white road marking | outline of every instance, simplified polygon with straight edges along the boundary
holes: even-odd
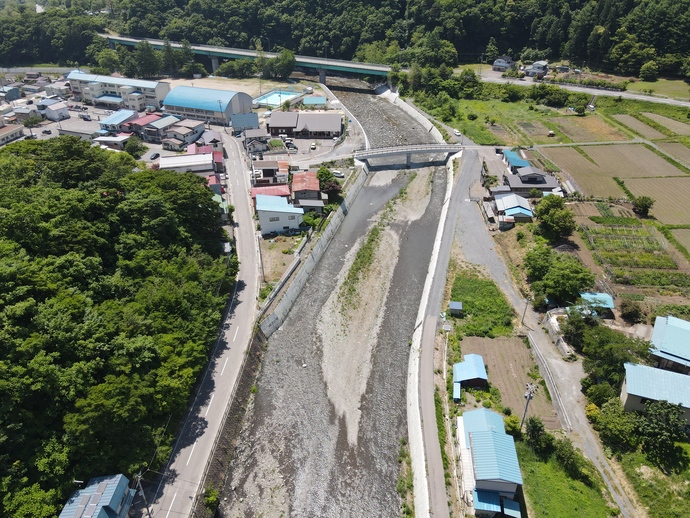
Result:
[[[225,360],[223,368],[220,374],[222,376],[226,367],[227,363],[229,358],[226,357],[226,360]]]
[[[166,518],[169,516],[173,506],[175,499],[177,495],[177,491],[174,495],[167,513],[166,514]]]
[[[187,461],[186,465],[188,465],[192,457],[195,447],[197,443],[198,439],[197,439],[194,444]]]
[[[204,417],[206,417],[210,408],[215,394],[212,394],[211,399],[210,397],[209,403],[207,407],[206,411],[204,415]]]
[[[233,340],[233,342],[235,342],[239,329],[239,325],[236,329],[235,334]]]

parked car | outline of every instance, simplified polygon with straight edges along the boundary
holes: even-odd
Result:
[[[311,142],[310,149],[312,150],[316,150],[317,145],[316,144],[314,141],[312,144]]]
[[[25,139],[26,140],[36,139],[38,137],[34,134],[29,134],[31,135],[26,136]]]
[[[345,178],[345,177],[344,173],[338,170],[333,170],[332,172],[335,177],[338,178]]]
[[[34,101],[33,100],[29,100],[25,103],[28,105],[30,105],[34,104]]]
[[[461,132],[457,129],[454,129],[454,134],[457,136],[461,136]]]
[[[153,153],[150,157],[151,160],[154,160],[160,158],[160,154],[158,153]]]
[[[47,135],[53,134],[51,133],[53,132],[49,129],[44,129],[43,131],[42,129],[42,134]]]

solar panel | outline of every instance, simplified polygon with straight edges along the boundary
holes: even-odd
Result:
[[[101,493],[95,493],[92,497],[90,501],[90,504],[96,505],[97,504],[100,502],[102,495]]]
[[[102,494],[104,492],[108,485],[108,482],[101,482],[97,487],[95,494],[98,495]]]
[[[87,507],[85,512],[83,516],[83,518],[92,518],[96,510],[98,504],[90,503]]]
[[[73,518],[81,518],[81,517],[90,498],[90,495],[82,495],[79,503],[74,513]]]

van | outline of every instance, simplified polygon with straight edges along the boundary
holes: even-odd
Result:
[[[285,142],[288,137],[288,135],[286,134],[278,134],[279,138]]]

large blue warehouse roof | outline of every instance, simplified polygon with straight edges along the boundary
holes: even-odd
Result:
[[[494,431],[498,433],[506,433],[502,416],[488,409],[483,408],[462,413],[466,441],[466,445],[470,444],[469,434],[474,432],[483,431]]]
[[[179,86],[172,89],[163,102],[164,106],[173,106],[217,112],[219,111],[219,101],[220,103],[221,111],[226,112],[230,101],[239,93],[232,91],[190,87],[184,86]]]
[[[680,404],[686,408],[690,408],[690,376],[674,372],[638,364],[625,363],[627,393],[656,401],[665,400],[673,404]]]

